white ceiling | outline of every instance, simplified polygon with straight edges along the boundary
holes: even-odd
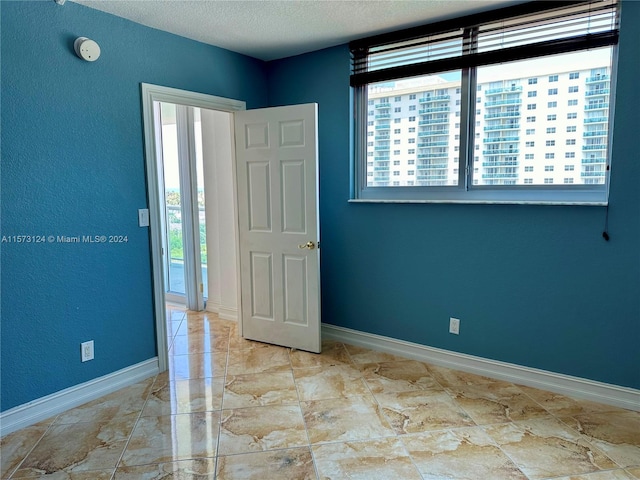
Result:
[[[73,0],[77,3],[122,17],[144,25],[264,60],[278,59],[345,43],[351,40],[398,29],[522,2],[522,0]]]

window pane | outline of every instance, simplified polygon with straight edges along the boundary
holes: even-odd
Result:
[[[399,186],[450,186],[458,184],[458,175],[454,170],[459,152],[453,151],[459,143],[456,139],[459,134],[458,121],[461,78],[461,71],[455,71],[394,81],[368,84],[368,101],[373,100],[373,109],[368,109],[368,133],[373,132],[374,141],[366,147],[368,158],[373,157],[373,165],[367,167],[367,186],[374,187]],[[401,97],[401,101],[391,106],[389,98]],[[392,151],[391,145],[401,145],[400,151]],[[414,104],[418,108],[410,109]]]
[[[607,149],[611,60],[612,49],[608,47],[587,52],[572,53],[478,68],[477,73],[478,85],[483,86],[483,112],[480,129],[481,137],[476,139],[476,148],[481,151],[480,161],[473,166],[480,169],[473,175],[477,185],[546,185],[555,184],[590,185],[604,183],[607,159]],[[526,99],[527,110],[536,110],[537,119],[535,132],[527,128],[526,142],[521,136],[524,132],[522,121],[522,99]],[[558,92],[570,92],[575,102],[549,103],[548,98],[558,98]],[[532,85],[528,80],[534,76],[540,78],[540,84],[552,86],[541,91],[538,85]],[[570,170],[572,177],[567,177],[565,169],[567,159],[571,159]],[[534,104],[528,93],[536,89],[539,93]],[[528,109],[530,104],[537,105]]]

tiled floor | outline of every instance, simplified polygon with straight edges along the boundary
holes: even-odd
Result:
[[[244,480],[315,479],[409,480],[414,479],[502,479],[625,480],[640,479],[640,414],[468,374],[334,342],[325,342],[321,356],[238,339],[235,324],[206,313],[187,312],[171,306],[168,312],[170,339],[170,371],[2,438],[0,472],[2,479],[42,478],[62,480],[240,479]]]

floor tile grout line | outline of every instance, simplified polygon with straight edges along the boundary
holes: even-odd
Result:
[[[28,457],[35,449],[36,447],[44,437],[54,425],[56,421],[60,414],[56,414],[51,422],[40,436],[33,445],[23,457],[14,469],[10,473],[6,478],[9,479],[14,479],[13,475],[17,472]]]
[[[130,443],[134,433],[142,417],[142,414],[146,406],[153,391],[153,387],[154,387],[157,381],[160,374],[157,374],[149,386],[149,390],[144,402],[132,427],[126,442],[122,451],[114,467],[114,470],[110,479],[113,480],[120,465],[127,449]]]
[[[231,349],[231,328],[227,334],[227,343],[225,363],[223,377],[223,390],[220,405],[220,415],[218,425],[218,431],[215,454],[214,467],[214,479],[218,477],[218,466],[219,458],[223,455],[220,455],[220,449],[222,433],[223,416],[224,408],[224,401],[227,388],[228,371],[230,351]]]
[[[531,480],[530,477],[522,468],[518,463],[500,444],[485,428],[494,425],[514,424],[512,420],[508,422],[500,423],[484,425],[479,425],[479,427],[483,432],[507,459],[529,480]]]
[[[307,439],[307,448],[310,453],[316,478],[316,479],[320,479],[316,457],[312,447],[310,434],[306,419],[304,413],[300,393],[296,379],[294,370],[293,366],[293,362],[291,357],[294,350],[293,349],[289,349],[288,355],[291,367],[291,373],[292,379],[298,400],[298,407],[302,418],[303,424],[305,428],[305,432]]]

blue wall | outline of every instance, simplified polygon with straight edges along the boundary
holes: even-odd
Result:
[[[155,351],[148,230],[137,227],[137,209],[147,206],[143,152],[139,84],[145,82],[244,100],[248,107],[319,102],[323,322],[452,350],[640,389],[640,191],[638,187],[636,78],[640,78],[640,3],[624,4],[615,124],[610,219],[611,242],[601,240],[604,208],[522,206],[349,204],[350,130],[349,52],[345,45],[268,64],[129,22],[70,2],[63,7],[47,2],[1,2],[1,235],[128,235],[129,243],[119,245],[1,244],[1,411],[154,357]],[[103,47],[100,61],[86,64],[74,55],[72,44],[76,36],[90,36]],[[79,361],[79,343],[94,338],[97,359],[82,365]],[[449,315],[462,318],[460,337],[447,334]]]
[[[1,113],[1,235],[128,235],[128,244],[1,244],[1,411],[156,356],[151,284],[149,230],[137,227],[137,209],[147,207],[139,83],[144,82],[245,100],[249,109],[267,105],[266,70],[261,61],[145,27],[68,1],[62,8],[53,2],[1,2]],[[103,54],[95,64],[82,61],[73,54],[73,39],[85,35],[99,42]],[[94,339],[96,360],[80,364],[80,342]]]
[[[320,207],[322,254],[322,316],[327,323],[478,356],[640,389],[640,199],[637,125],[638,121],[637,81],[640,76],[640,3],[625,2],[623,11],[611,181],[609,243],[601,238],[606,213],[603,207],[499,205],[384,204],[350,204],[350,149],[349,56],[347,45],[269,63],[269,100],[272,105],[308,102],[319,103]],[[448,333],[449,316],[462,319],[459,337]]]

